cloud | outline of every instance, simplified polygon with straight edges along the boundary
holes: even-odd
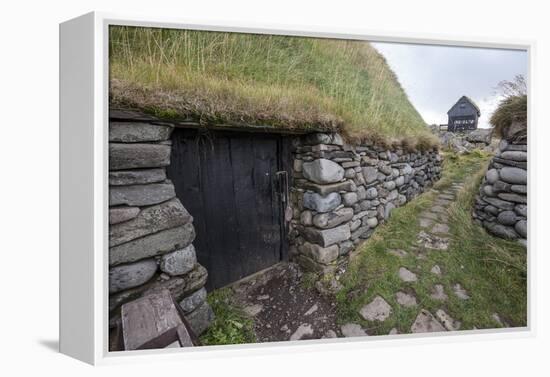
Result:
[[[411,101],[428,124],[432,123],[443,124],[447,122],[447,110],[463,95],[467,95],[480,107],[481,113],[479,127],[489,127],[488,120],[498,103],[499,97],[496,91],[496,87],[500,81],[511,80],[518,74],[527,75],[527,52],[522,50],[512,50],[458,47],[427,45],[390,43],[371,43],[384,56],[400,82]]]

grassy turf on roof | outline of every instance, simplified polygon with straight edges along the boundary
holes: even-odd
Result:
[[[436,143],[421,117],[412,105],[383,57],[368,42],[296,37],[114,26],[110,31],[110,100],[112,106],[136,108],[157,115],[173,117],[194,117],[211,123],[248,124],[291,130],[324,130],[339,131],[350,139],[367,139],[394,142],[405,140],[406,144],[432,145]]]

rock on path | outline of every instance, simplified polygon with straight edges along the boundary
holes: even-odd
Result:
[[[308,336],[313,335],[313,330],[311,325],[309,324],[301,324],[297,329],[290,337],[290,341],[297,340],[301,340],[304,336]]]
[[[431,313],[424,309],[422,309],[416,318],[414,322],[411,327],[411,332],[416,333],[439,332],[446,331],[444,327],[437,321]]]
[[[376,296],[370,303],[366,305],[361,309],[359,313],[365,320],[372,321],[377,321],[381,322],[387,319],[392,313],[392,309],[390,305],[380,296]]]
[[[368,334],[364,331],[360,325],[353,323],[348,323],[342,326],[341,327],[341,331],[344,337],[351,337],[368,336]]]
[[[439,301],[443,301],[447,300],[448,297],[444,290],[444,289],[443,285],[439,284],[436,284],[430,296],[434,299]]]
[[[464,300],[466,300],[470,298],[470,297],[467,292],[461,285],[457,283],[453,286],[453,290],[456,296],[461,299]]]
[[[415,273],[411,272],[411,271],[404,267],[400,267],[398,273],[400,279],[405,282],[415,282],[417,281],[417,277]]]
[[[396,293],[396,301],[402,306],[409,308],[409,307],[413,307],[417,305],[416,297],[406,293],[400,291]]]

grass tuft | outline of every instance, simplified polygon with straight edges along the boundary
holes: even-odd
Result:
[[[216,290],[208,295],[208,302],[211,306],[215,314],[215,320],[204,334],[200,338],[203,345],[218,345],[237,344],[252,343],[256,342],[253,321],[249,318],[238,308],[231,304],[232,291],[229,288]]]

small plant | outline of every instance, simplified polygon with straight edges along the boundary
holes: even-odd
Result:
[[[205,333],[199,338],[204,345],[220,345],[235,344],[252,343],[256,342],[256,337],[254,331],[254,322],[249,318],[238,308],[231,303],[232,291],[228,288],[212,291],[208,296],[208,302],[211,306],[215,314],[215,320]]]

